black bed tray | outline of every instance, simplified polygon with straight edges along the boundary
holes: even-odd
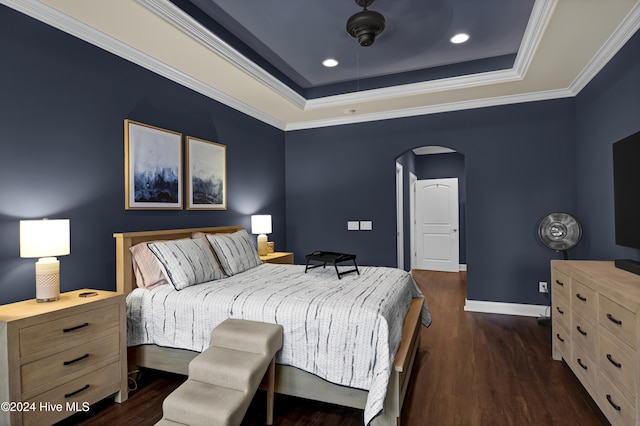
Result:
[[[359,271],[356,262],[356,255],[352,254],[341,253],[325,251],[315,251],[306,255],[306,261],[305,274],[309,268],[310,269],[321,266],[325,268],[327,263],[332,263],[336,271],[338,278],[341,279],[341,276],[349,273],[356,272],[359,276]],[[337,264],[346,261],[353,261],[354,268],[352,269],[340,272],[338,269]],[[310,265],[310,261],[314,261],[323,262],[320,264]]]

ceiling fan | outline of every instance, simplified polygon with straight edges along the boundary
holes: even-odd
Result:
[[[364,9],[363,10],[351,16],[346,23],[346,27],[347,31],[352,37],[356,38],[360,46],[366,47],[370,46],[374,43],[376,36],[382,33],[385,27],[385,19],[383,15],[377,12],[366,9],[373,3],[374,0],[355,0],[356,5],[357,4]]]

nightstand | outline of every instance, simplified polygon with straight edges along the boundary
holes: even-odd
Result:
[[[275,252],[259,257],[264,263],[279,264],[294,264],[294,254],[290,252]]]
[[[118,403],[127,399],[127,381],[125,295],[114,292],[84,289],[61,294],[57,302],[41,303],[31,300],[0,306],[0,402],[14,403],[13,410],[0,409],[0,425],[46,425],[55,423],[80,411],[87,411],[90,405],[112,395]],[[96,292],[94,297],[80,297],[85,292]]]

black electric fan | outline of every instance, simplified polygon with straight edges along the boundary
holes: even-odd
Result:
[[[548,214],[540,223],[538,229],[539,238],[546,246],[558,252],[562,252],[565,260],[568,260],[568,250],[577,245],[581,238],[582,234],[582,229],[580,223],[570,214],[559,212]]]
[[[541,241],[549,248],[558,252],[562,252],[564,260],[568,260],[568,250],[576,246],[582,237],[582,229],[580,224],[574,217],[569,214],[561,212],[556,212],[548,215],[542,219],[538,227],[538,234]],[[550,317],[541,317],[537,321],[544,325],[550,325]]]

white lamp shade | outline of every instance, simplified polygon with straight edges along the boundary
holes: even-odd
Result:
[[[272,226],[271,215],[251,215],[251,224],[252,234],[268,234],[272,233]]]
[[[25,258],[33,258],[52,257],[66,255],[70,254],[70,227],[68,219],[60,219],[52,220],[45,219],[41,220],[20,220],[20,257]]]

